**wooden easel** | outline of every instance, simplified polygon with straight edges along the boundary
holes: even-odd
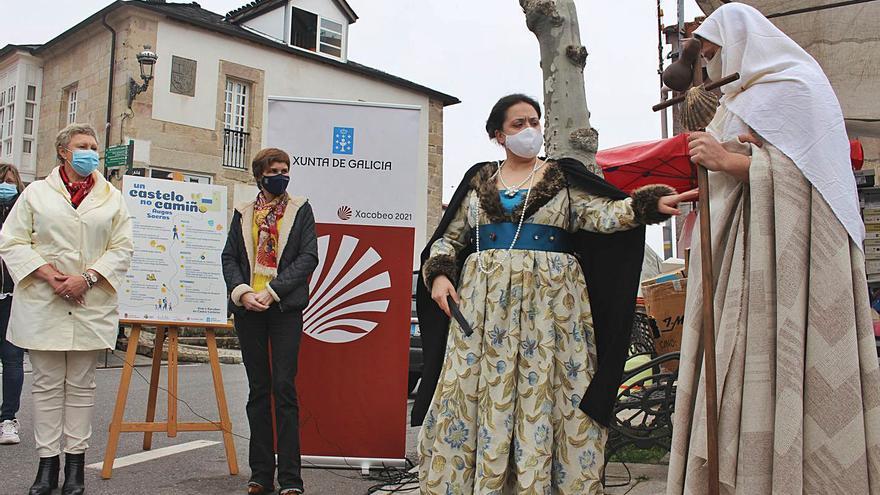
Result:
[[[110,479],[120,434],[124,432],[144,432],[143,450],[151,450],[153,432],[166,432],[169,438],[175,438],[180,431],[222,431],[230,475],[239,474],[231,426],[219,363],[215,330],[231,328],[230,324],[162,322],[139,320],[121,320],[120,323],[132,326],[112,421],[101,475],[103,479]],[[205,329],[208,353],[219,414],[219,422],[179,422],[177,413],[178,389],[178,331],[181,326]],[[156,330],[148,401],[145,422],[124,422],[124,413],[142,326],[155,326]],[[167,375],[168,380],[167,419],[163,422],[155,422],[155,414],[163,346],[166,340],[168,344]]]

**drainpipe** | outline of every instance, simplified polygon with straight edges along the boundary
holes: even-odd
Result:
[[[107,22],[107,14],[105,14],[102,19],[102,23],[111,33],[111,47],[109,72],[108,93],[106,119],[105,150],[109,147],[111,134],[112,108],[116,53],[116,32]],[[106,163],[105,165],[105,176],[106,174]]]

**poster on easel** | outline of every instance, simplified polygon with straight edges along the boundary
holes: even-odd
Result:
[[[185,324],[223,323],[227,321],[227,293],[222,271],[221,254],[227,239],[227,188],[220,186],[129,176],[125,176],[122,190],[133,224],[134,254],[131,266],[119,295],[119,316],[124,320],[142,320]]]

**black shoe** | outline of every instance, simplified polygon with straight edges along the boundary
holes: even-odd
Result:
[[[34,483],[29,490],[29,495],[48,495],[58,486],[58,482],[60,465],[60,460],[59,456],[45,458],[40,458],[37,475]]]
[[[84,480],[84,461],[85,453],[75,454],[67,453],[65,457],[64,473],[65,477],[62,489],[62,495],[82,495],[85,493]]]

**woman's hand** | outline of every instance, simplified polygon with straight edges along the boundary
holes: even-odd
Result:
[[[662,197],[658,200],[657,211],[663,214],[672,216],[676,216],[681,214],[677,207],[682,202],[696,201],[699,196],[699,192],[697,188],[684,193],[665,196]]]
[[[729,151],[712,136],[704,132],[696,132],[689,136],[689,144],[691,161],[710,170],[724,172],[744,182],[748,182],[751,157],[738,153],[733,153]],[[738,137],[744,143],[752,143],[759,147],[763,144],[757,137],[750,133]]]
[[[690,134],[688,138],[689,146],[689,153],[691,161],[708,169],[714,171],[725,171],[728,162],[731,154],[710,134],[703,132],[695,132]]]
[[[84,278],[80,275],[67,275],[59,274],[54,276],[54,280],[59,284],[55,288],[55,294],[67,300],[81,304],[84,300],[83,296],[89,288],[88,284]]]
[[[432,286],[431,297],[439,307],[443,310],[445,314],[451,318],[451,311],[447,302],[447,296],[451,296],[457,305],[460,301],[458,295],[451,281],[445,275],[438,275],[433,281]]]
[[[265,311],[269,306],[264,304],[259,301],[257,297],[257,293],[253,292],[248,292],[241,297],[241,301],[243,305],[248,311],[259,312]]]
[[[743,143],[750,143],[755,145],[760,148],[763,146],[763,141],[759,138],[752,132],[747,132],[749,133],[743,134],[738,136],[739,141]]]
[[[271,304],[275,302],[274,299],[267,289],[263,289],[255,294],[255,299],[261,304],[268,308]]]
[[[63,274],[56,269],[51,265],[47,263],[38,268],[34,273],[35,277],[48,283],[57,294],[57,289],[60,287],[61,283],[54,278]]]

